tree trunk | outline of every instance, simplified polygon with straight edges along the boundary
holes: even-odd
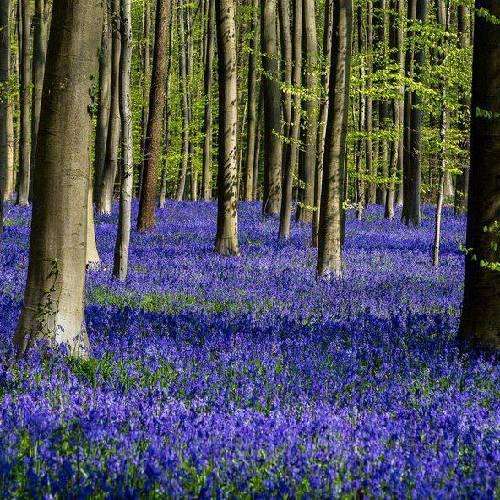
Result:
[[[366,123],[365,127],[366,137],[366,148],[365,152],[366,162],[366,169],[367,173],[371,178],[368,186],[366,204],[374,204],[376,201],[376,189],[377,185],[375,181],[376,175],[376,162],[373,161],[373,142],[372,138],[373,130],[373,99],[369,92],[366,97]],[[373,72],[373,5],[372,0],[367,0],[367,42],[366,46],[367,54],[366,70],[368,76],[366,84],[367,88],[371,90],[372,80],[371,76]]]
[[[339,278],[342,274],[342,226],[344,170],[349,99],[352,22],[352,0],[334,0],[333,30],[329,96],[329,111],[325,143],[325,151],[323,179],[318,240],[318,253],[317,272],[319,277],[327,277],[331,274]]]
[[[150,92],[148,121],[145,148],[145,158],[143,172],[143,178],[138,217],[138,230],[143,231],[153,228],[155,224],[155,214],[157,191],[157,176],[159,163],[161,159],[162,132],[166,93],[167,53],[169,26],[169,18],[170,0],[157,0],[155,30],[155,39],[151,83]]]
[[[206,31],[205,65],[204,78],[204,96],[205,100],[204,115],[204,132],[203,155],[202,186],[202,190],[203,200],[208,201],[212,199],[212,176],[211,172],[212,156],[212,137],[213,133],[212,126],[213,121],[212,112],[212,93],[213,71],[214,43],[215,5],[215,0],[207,0],[208,4],[208,15]]]
[[[31,172],[30,179],[34,178],[32,174],[35,167],[36,145],[39,122],[43,84],[46,60],[48,15],[47,10],[46,0],[35,0],[35,9],[33,19],[34,30],[33,37],[33,60],[32,64],[33,78],[32,108],[31,113],[31,151],[30,168]]]
[[[356,219],[361,221],[365,203],[365,187],[363,165],[363,143],[362,134],[366,119],[365,115],[366,111],[366,96],[364,92],[365,67],[364,56],[363,16],[363,8],[360,3],[357,8],[357,51],[360,58],[360,68],[359,75],[362,87],[358,101],[358,132],[360,136],[356,143],[355,148],[356,183]]]
[[[216,18],[218,49],[219,53],[218,62],[219,88],[219,149],[217,182],[218,196],[217,233],[215,247],[216,252],[226,256],[239,254],[237,220],[237,159],[236,155],[237,139],[237,68],[235,26],[235,5],[234,0],[218,0],[216,4]]]
[[[19,146],[19,166],[17,204],[24,206],[28,205],[29,201],[30,173],[31,122],[30,115],[31,71],[30,70],[30,29],[31,25],[30,4],[29,0],[19,0],[20,18],[20,93]]]
[[[102,214],[111,214],[112,208],[115,182],[118,170],[118,158],[120,138],[120,120],[119,97],[119,81],[121,42],[120,15],[120,0],[112,0],[113,15],[112,16],[112,43],[111,66],[111,96],[106,149],[105,161],[100,183],[98,206],[98,212]]]
[[[8,166],[9,164],[9,139],[8,134],[9,122],[8,124],[9,116],[8,114],[9,100],[8,96],[3,96],[0,100],[0,234],[2,233],[3,225],[3,202],[8,200],[8,193],[11,188],[9,181],[10,174]],[[4,88],[9,83],[10,53],[9,19],[10,9],[10,0],[0,3],[0,88]]]
[[[181,163],[179,173],[177,189],[175,197],[177,201],[182,201],[184,194],[189,163],[189,147],[190,141],[189,118],[188,78],[188,61],[185,32],[184,11],[183,0],[181,0],[181,4],[179,8],[179,22],[178,22],[180,38],[179,57],[179,66],[180,76],[179,81],[180,85],[182,109],[182,140]]]
[[[316,169],[314,181],[314,209],[312,217],[311,246],[315,248],[318,246],[318,238],[319,218],[321,194],[325,140],[326,128],[328,113],[328,106],[329,102],[328,98],[331,52],[331,43],[333,32],[333,0],[327,0],[325,3],[324,31],[323,36],[323,56],[325,63],[325,67],[322,72],[321,79],[321,85],[324,96],[321,103],[320,112],[320,122],[318,126],[318,148],[316,164]]]
[[[100,263],[100,259],[96,245],[95,224],[94,212],[93,197],[93,186],[90,178],[89,183],[87,205],[87,235],[86,258],[86,268],[97,268]]]
[[[133,192],[133,155],[132,132],[132,115],[130,103],[130,79],[132,46],[131,7],[131,0],[121,0],[121,47],[119,93],[122,137],[122,150],[120,200],[117,237],[114,254],[113,276],[121,281],[125,281],[128,273],[128,262],[131,221],[131,207]]]
[[[289,143],[285,145],[287,153],[286,161],[283,164],[283,180],[279,234],[280,238],[284,239],[288,239],[290,235],[291,214],[292,206],[293,172],[294,174],[297,163],[299,150],[298,145],[300,133],[301,113],[302,109],[301,102],[301,95],[299,91],[302,81],[302,50],[303,28],[303,7],[302,0],[293,0],[293,40],[292,48],[293,56],[293,67],[292,82],[294,94],[293,95],[293,105],[291,108],[292,115],[289,136]]]
[[[281,139],[282,130],[281,121],[281,111],[279,67],[279,56],[276,25],[276,0],[261,0],[262,26],[262,47],[264,72],[263,76],[264,112],[264,179],[263,202],[263,213],[268,215],[278,214],[280,209],[281,177],[282,144]]]
[[[89,155],[92,123],[90,114],[92,78],[97,72],[97,54],[101,28],[102,5],[100,0],[54,0],[52,24],[49,43],[36,155],[37,165],[34,182],[33,213],[31,226],[29,267],[22,311],[14,341],[19,357],[39,338],[53,345],[66,344],[72,355],[83,356],[88,354],[89,344],[84,322],[84,290],[86,253],[88,188],[90,172],[90,160]]]
[[[97,202],[100,198],[101,181],[104,170],[110,113],[111,99],[111,48],[112,44],[111,37],[111,27],[108,14],[105,12],[99,59],[99,104],[95,136],[94,184],[94,200]]]
[[[302,175],[299,175],[299,180],[302,184],[299,188],[296,218],[300,221],[311,222],[314,203],[314,191],[316,167],[318,116],[318,101],[316,96],[318,83],[317,73],[318,55],[315,10],[315,0],[303,0],[304,46],[305,65],[304,70],[304,86],[308,94],[304,104],[305,123],[304,130],[304,153],[301,167]]]
[[[260,22],[259,21],[259,4],[258,0],[253,0],[253,14],[252,29],[253,35],[250,41],[250,50],[248,62],[248,116],[247,139],[247,146],[244,173],[244,186],[243,199],[247,201],[253,201],[255,196],[253,188],[254,180],[254,167],[256,150],[257,134],[257,106],[259,94],[257,87],[257,72],[256,68],[258,59],[258,42]]]
[[[498,91],[500,84],[500,25],[483,16],[475,15],[471,120],[471,159],[466,246],[467,247],[464,296],[460,329],[460,337],[484,348],[498,351],[500,344],[499,326],[500,322],[500,247],[499,243],[500,185],[500,117],[500,95]],[[500,4],[495,0],[476,0],[476,9],[484,9],[497,18],[500,18]]]

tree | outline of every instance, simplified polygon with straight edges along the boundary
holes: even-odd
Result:
[[[73,355],[84,356],[88,353],[89,344],[84,322],[84,295],[87,219],[87,204],[90,169],[89,149],[91,134],[91,91],[97,71],[97,54],[101,29],[102,5],[100,0],[54,0],[36,155],[38,168],[34,172],[34,190],[28,275],[21,316],[14,340],[18,356],[22,356],[36,340],[42,338],[52,344],[66,344]]]
[[[280,205],[282,148],[281,135],[282,130],[281,121],[280,81],[279,72],[279,55],[277,38],[276,21],[277,12],[276,5],[276,0],[261,0],[262,30],[263,78],[264,116],[264,180],[263,203],[263,214],[279,214]]]
[[[110,109],[104,166],[101,176],[97,208],[100,213],[107,214],[111,213],[113,200],[115,180],[117,175],[118,167],[118,157],[120,138],[120,120],[119,97],[119,80],[121,43],[120,12],[120,0],[112,0],[112,17],[111,21],[112,31],[111,66]]]
[[[258,40],[260,23],[259,20],[259,4],[258,0],[253,0],[252,37],[250,40],[250,45],[248,63],[248,82],[247,86],[248,94],[247,98],[248,106],[247,148],[246,153],[243,183],[244,182],[243,199],[247,201],[253,201],[255,194],[253,189],[254,179],[254,165],[256,152],[258,123],[257,107],[259,92],[257,86],[257,72],[256,70],[258,58]]]
[[[215,0],[207,0],[208,4],[208,15],[206,31],[205,71],[204,72],[204,96],[205,100],[204,111],[204,132],[203,155],[202,188],[203,199],[208,202],[212,197],[212,181],[211,170],[212,148],[212,124],[213,120],[212,113],[212,101],[211,96],[212,92],[213,72],[214,42],[215,4]]]
[[[2,233],[3,227],[3,210],[4,194],[8,188],[8,178],[9,174],[8,169],[9,158],[8,137],[8,113],[9,99],[7,86],[9,82],[10,48],[9,26],[10,0],[0,3],[0,107],[0,234]]]
[[[305,61],[304,74],[304,84],[307,94],[304,105],[305,122],[303,126],[304,144],[305,149],[299,169],[299,179],[301,183],[299,190],[296,218],[301,221],[310,222],[312,218],[312,209],[314,202],[314,182],[316,165],[317,145],[318,110],[317,88],[318,84],[317,71],[318,62],[315,5],[314,0],[303,0],[304,46],[304,57]]]
[[[131,0],[121,0],[121,47],[119,92],[122,138],[122,151],[120,197],[118,228],[114,257],[113,276],[121,281],[125,281],[128,271],[128,260],[131,223],[131,207],[133,192],[133,155],[132,132],[132,116],[130,104],[130,82],[132,39]]]
[[[19,81],[20,91],[20,101],[19,105],[20,111],[19,134],[19,166],[17,203],[20,205],[28,205],[29,201],[30,171],[30,155],[31,133],[30,110],[31,77],[30,64],[30,28],[31,24],[30,5],[29,0],[19,0],[20,24],[20,31],[19,35],[20,47],[20,77]]]
[[[333,29],[329,91],[329,110],[325,142],[325,156],[323,164],[323,174],[318,241],[318,251],[317,272],[319,277],[326,277],[332,275],[339,277],[342,273],[342,225],[344,170],[349,99],[352,26],[352,0],[334,0]]]
[[[498,90],[500,79],[500,24],[493,19],[500,19],[500,4],[495,0],[475,0],[476,11],[474,33],[472,95],[471,112],[471,154],[467,228],[464,299],[460,327],[460,337],[480,347],[495,350],[500,348],[499,328],[500,322],[500,165],[500,94]]]
[[[217,183],[218,197],[217,232],[215,247],[216,252],[226,256],[239,254],[237,222],[237,158],[236,154],[237,142],[237,71],[235,20],[235,5],[234,0],[218,0],[216,4],[217,39],[219,55],[218,60],[219,92],[219,147]]]
[[[143,179],[141,191],[138,220],[138,231],[145,231],[155,226],[155,214],[157,191],[157,176],[159,164],[161,157],[161,149],[163,120],[166,96],[167,48],[168,44],[170,0],[157,0],[155,28],[155,39],[149,105],[149,110],[145,149],[145,157],[143,169]]]

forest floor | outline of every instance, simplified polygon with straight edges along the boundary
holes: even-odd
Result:
[[[158,213],[158,227],[149,234],[132,233],[129,279],[124,285],[111,280],[117,214],[98,218],[96,235],[103,266],[89,272],[87,319],[93,357],[83,362],[60,355],[47,358],[33,352],[28,359],[9,369],[0,364],[0,496],[38,497],[48,494],[83,497],[104,494],[118,497],[155,496],[331,496],[336,497],[389,496],[494,498],[499,469],[499,369],[495,359],[459,352],[455,342],[462,291],[463,256],[459,248],[464,241],[465,219],[445,210],[441,267],[431,267],[433,211],[427,207],[422,230],[406,229],[398,220],[384,221],[380,209],[370,208],[361,223],[349,218],[346,231],[344,280],[318,283],[315,279],[315,251],[308,246],[310,226],[294,224],[290,242],[277,242],[277,219],[262,219],[258,204],[240,205],[241,258],[223,258],[213,253],[216,213],[215,203],[170,203]],[[28,259],[29,210],[9,206],[0,257],[0,360],[12,356],[11,338],[19,313]]]

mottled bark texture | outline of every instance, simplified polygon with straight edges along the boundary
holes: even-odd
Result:
[[[73,355],[84,356],[88,354],[89,344],[84,322],[84,292],[87,230],[88,189],[90,170],[91,117],[89,111],[91,103],[91,89],[97,76],[98,52],[101,25],[102,5],[101,0],[54,0],[52,23],[49,41],[36,158],[38,167],[35,172],[32,222],[31,226],[29,267],[23,307],[14,341],[19,357],[39,338],[56,345],[65,344]]]

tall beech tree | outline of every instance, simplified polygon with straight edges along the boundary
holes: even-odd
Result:
[[[281,100],[279,66],[279,56],[278,39],[276,26],[277,6],[277,0],[261,0],[262,29],[261,42],[262,40],[263,73],[264,123],[264,178],[263,201],[263,214],[279,214],[280,206],[281,184],[282,142]]]
[[[157,176],[161,159],[162,135],[163,123],[166,95],[166,79],[168,52],[168,45],[170,0],[157,0],[156,7],[155,35],[149,105],[149,112],[145,148],[145,154],[137,228],[141,232],[152,228],[155,224],[155,214],[157,191]]]
[[[8,85],[9,79],[10,57],[10,33],[9,29],[10,1],[8,0],[0,4],[0,88],[4,92],[0,97],[0,235],[3,228],[3,205],[5,194],[10,188],[8,184],[10,175],[8,167],[9,161],[9,143],[8,130],[9,126],[8,122],[9,118],[8,112],[9,102],[8,92],[4,89]]]
[[[19,48],[20,52],[19,83],[19,90],[20,94],[19,101],[19,163],[18,184],[17,203],[20,205],[28,205],[29,201],[30,173],[31,122],[30,114],[31,74],[31,62],[30,58],[31,46],[31,38],[30,34],[31,26],[31,9],[29,0],[19,0],[19,13],[20,21],[19,26]]]
[[[474,33],[472,95],[471,112],[471,147],[470,180],[468,206],[464,299],[460,327],[460,336],[478,346],[489,349],[498,350],[500,345],[500,245],[500,146],[500,25],[495,20],[500,18],[500,4],[495,0],[475,0],[476,11]]]
[[[118,170],[118,161],[120,137],[120,119],[119,94],[121,39],[121,31],[120,24],[121,20],[120,11],[120,0],[112,0],[111,5],[112,9],[111,14],[112,41],[111,56],[111,76],[110,99],[110,113],[108,123],[108,127],[104,167],[101,175],[98,201],[97,208],[100,213],[107,214],[111,213],[114,196],[114,188]]]
[[[325,142],[325,156],[323,164],[323,174],[319,229],[318,236],[318,250],[317,273],[319,277],[327,277],[331,275],[338,277],[342,276],[342,235],[344,171],[349,100],[349,95],[352,31],[352,0],[334,0],[333,27],[329,92],[329,110]]]
[[[121,26],[121,47],[119,92],[122,139],[122,157],[120,177],[120,201],[117,236],[114,255],[113,276],[122,281],[126,279],[128,271],[128,262],[131,221],[131,206],[133,194],[133,155],[132,132],[132,116],[130,100],[130,80],[132,49],[132,39],[131,0],[120,0]]]
[[[218,198],[217,233],[215,247],[216,252],[226,256],[239,255],[237,219],[237,157],[236,153],[237,143],[237,69],[235,16],[235,0],[217,0],[216,5],[216,16],[218,51],[219,101],[219,148],[217,184]]]
[[[73,355],[86,356],[89,346],[84,320],[84,292],[86,249],[88,184],[90,175],[89,149],[92,123],[89,111],[91,103],[91,91],[97,72],[102,10],[101,0],[54,0],[37,145],[36,161],[38,166],[34,173],[34,190],[28,275],[21,316],[14,340],[18,356],[22,356],[36,340],[42,338],[52,344],[66,344]]]

